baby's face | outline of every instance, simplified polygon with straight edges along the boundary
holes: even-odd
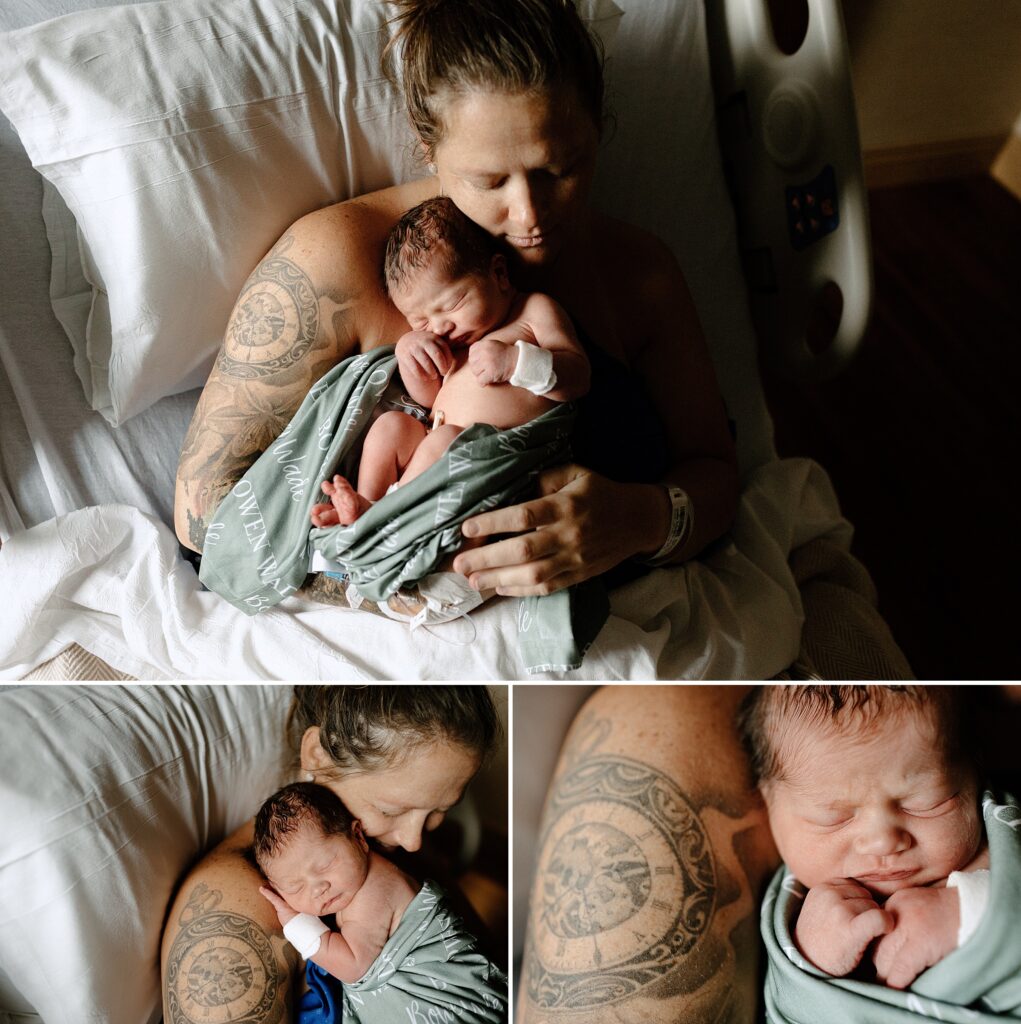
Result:
[[[273,887],[294,911],[319,916],[341,912],[351,901],[364,882],[368,869],[367,845],[359,827],[352,837],[325,836],[312,826],[302,826],[266,865],[266,874]]]
[[[510,307],[511,293],[505,262],[501,256],[495,256],[489,273],[485,275],[471,274],[452,279],[446,272],[442,260],[434,256],[425,266],[412,272],[400,288],[393,292],[392,299],[413,330],[429,331],[445,339],[453,346],[467,346],[479,340],[504,322]]]
[[[965,866],[978,851],[981,835],[975,778],[970,770],[949,765],[937,740],[935,719],[926,709],[899,715],[884,716],[858,734],[843,735],[831,727],[790,726],[777,734],[785,778],[763,785],[772,831],[779,851],[793,874],[808,888],[833,879],[853,879],[883,898],[898,890],[932,883]]]

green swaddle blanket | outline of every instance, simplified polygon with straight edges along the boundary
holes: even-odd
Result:
[[[201,582],[250,616],[276,604],[303,584],[313,548],[344,567],[360,596],[378,602],[435,571],[443,559],[461,546],[460,524],[475,513],[530,498],[540,471],[569,459],[574,408],[561,403],[523,426],[503,430],[477,423],[461,433],[432,467],[377,502],[351,526],[320,529],[310,525],[311,506],[322,500],[319,483],[339,472],[351,477],[364,435],[385,400],[397,364],[393,347],[381,347],[340,362],[313,387],[286,428],[220,503],[205,539],[200,572]],[[608,602],[597,580],[590,586],[523,601],[518,619],[521,651],[529,671],[575,669],[608,615]]]
[[[827,975],[803,959],[793,940],[793,925],[807,890],[782,866],[773,877],[761,908],[761,930],[768,958],[765,992],[767,1024],[916,1024],[928,1020],[965,1024],[981,1024],[1021,1018],[1021,808],[1011,796],[999,803],[991,792],[983,794],[982,812],[989,849],[991,887],[985,912],[976,930],[964,944],[918,976],[907,991],[896,990],[874,983]]]
[[[355,1024],[394,1024],[401,1022],[457,1021],[466,1024],[505,1024],[508,1014],[507,977],[478,950],[476,943],[450,909],[441,890],[428,880],[405,912],[398,927],[366,974],[356,984],[343,983],[343,1020]]]

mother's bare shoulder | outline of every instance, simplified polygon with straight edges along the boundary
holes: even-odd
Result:
[[[277,248],[286,245],[289,258],[297,260],[305,271],[316,280],[328,280],[340,272],[338,259],[346,261],[345,273],[357,273],[360,269],[378,279],[386,236],[402,214],[416,204],[437,193],[436,179],[422,179],[382,189],[320,208],[302,216],[289,227],[277,244]],[[357,259],[344,258],[357,255]]]
[[[679,273],[679,265],[670,247],[654,233],[643,228],[606,215],[600,215],[595,226],[597,232],[604,241],[601,247],[606,259],[620,269],[629,280],[643,281]]]

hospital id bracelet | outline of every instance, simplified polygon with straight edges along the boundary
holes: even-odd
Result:
[[[557,376],[553,368],[553,352],[519,339],[515,343],[518,353],[515,369],[509,381],[510,385],[524,388],[538,396],[544,395],[556,386]]]
[[[313,915],[302,913],[289,920],[283,927],[283,932],[286,940],[295,947],[303,959],[307,960],[316,954],[320,947],[322,935],[330,930],[319,918]]]
[[[653,566],[661,566],[688,537],[693,529],[694,511],[687,493],[680,487],[669,485],[667,491],[671,506],[671,518],[669,532],[663,545],[655,554],[645,560],[646,564]]]

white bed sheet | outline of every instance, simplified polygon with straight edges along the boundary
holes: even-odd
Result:
[[[50,256],[41,212],[42,186],[8,122],[0,120],[0,310],[0,540],[0,670],[8,679],[23,674],[75,641],[119,669],[144,678],[519,678],[513,603],[498,601],[474,616],[478,640],[463,647],[370,616],[289,602],[250,621],[198,587],[193,570],[179,558],[171,527],[176,460],[198,392],[169,397],[115,430],[86,406],[67,341],[49,303]],[[732,214],[716,149],[701,2],[618,0],[625,9],[609,68],[610,102],[617,121],[601,159],[595,197],[607,210],[654,230],[671,244],[682,263],[715,358],[730,415],[737,421],[739,454],[746,486],[732,547],[687,570],[656,573],[614,595],[614,614],[576,679],[769,677],[796,658],[803,611],[786,559],[795,545],[827,532],[848,544],[850,535],[824,472],[811,464],[775,460],[771,427],[757,375],[755,347],[739,265]],[[0,10],[0,29],[25,25],[65,9],[98,6],[94,0],[36,0]],[[664,117],[694,121],[695,133],[665,130]],[[653,39],[657,50],[646,60],[625,58],[646,51]]]
[[[15,535],[0,551],[0,580],[21,580],[17,601],[0,607],[0,676],[15,679],[76,641],[117,669],[143,679],[518,679],[527,676],[517,652],[517,601],[496,599],[464,619],[411,632],[405,625],[365,612],[339,611],[292,597],[251,619],[210,592],[202,592],[192,568],[178,557],[176,539],[164,523],[127,506],[104,506],[71,513]],[[542,676],[578,680],[769,678],[793,662],[798,654],[802,616],[800,599],[787,565],[790,550],[823,533],[847,542],[850,528],[832,513],[834,501],[824,474],[809,460],[771,462],[750,475],[731,540],[705,559],[682,568],[655,572],[613,592],[610,618],[577,672]]]

